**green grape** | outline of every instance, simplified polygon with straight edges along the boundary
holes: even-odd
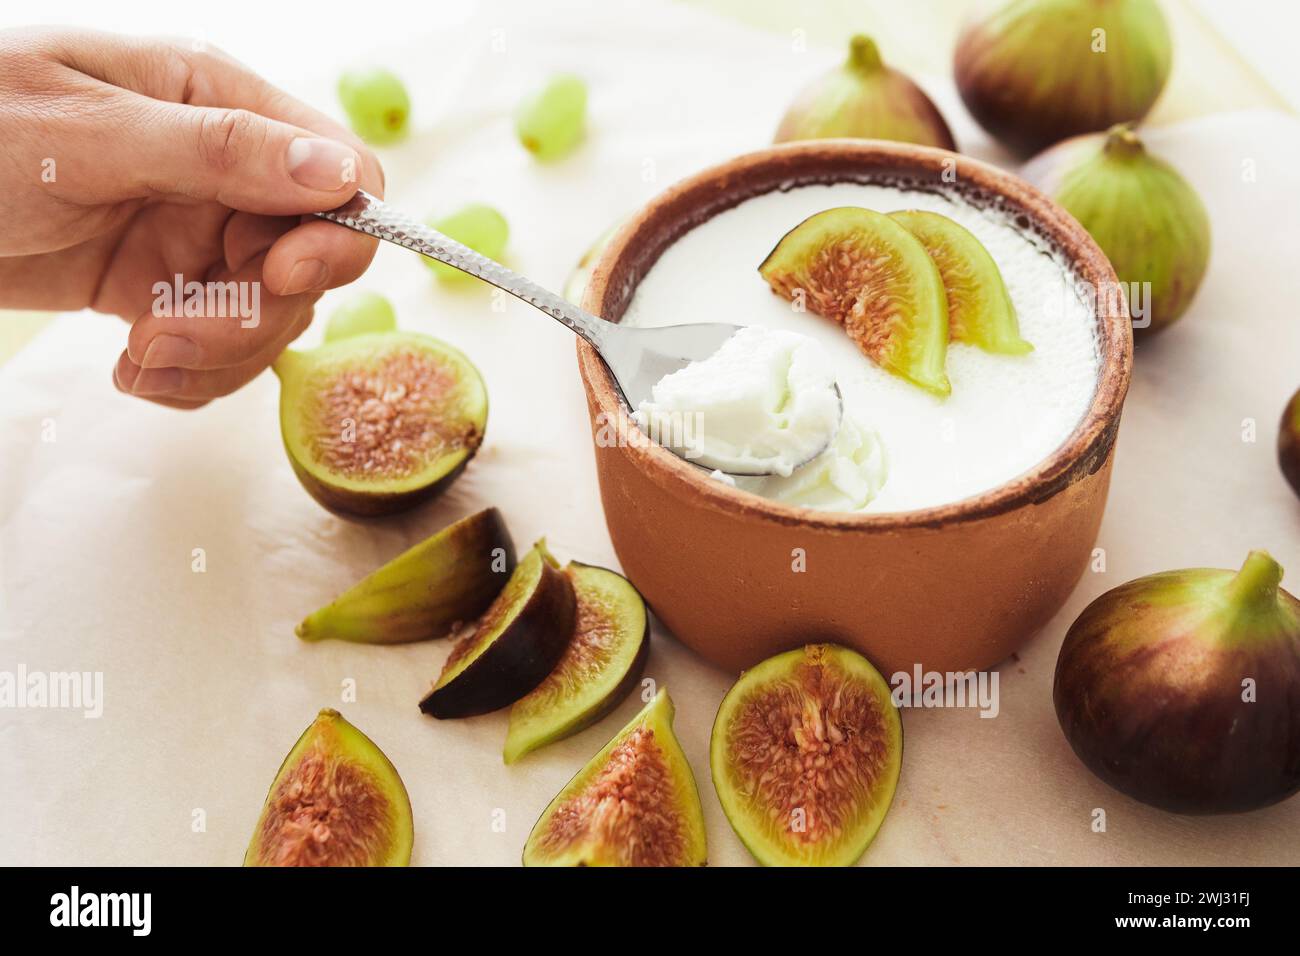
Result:
[[[466,206],[444,218],[430,221],[432,227],[487,257],[499,260],[504,252],[509,236],[508,223],[500,212],[488,205],[475,203]],[[468,278],[467,274],[441,262],[424,259],[440,280],[452,280]]]
[[[405,134],[410,108],[409,97],[401,79],[385,69],[374,69],[367,71],[351,71],[343,74],[338,83],[338,95],[354,131],[365,141],[375,144],[391,143]]]
[[[584,134],[587,99],[587,88],[582,78],[569,74],[560,74],[551,78],[540,91],[524,99],[517,108],[515,115],[516,134],[523,146],[541,160],[552,160],[567,154],[580,142]]]
[[[392,331],[397,327],[395,310],[387,298],[377,292],[363,291],[351,296],[332,312],[326,326],[323,340],[330,342],[358,335]]]

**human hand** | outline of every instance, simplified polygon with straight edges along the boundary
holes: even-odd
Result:
[[[374,254],[376,240],[303,214],[337,207],[361,187],[382,196],[383,174],[376,157],[343,126],[272,86],[219,51],[171,40],[130,38],[89,31],[23,29],[0,31],[0,167],[4,172],[6,221],[0,229],[0,307],[51,310],[91,309],[121,316],[133,325],[113,373],[118,389],[171,407],[194,408],[237,389],[261,372],[306,328],[320,293],[358,278]],[[185,315],[182,303],[160,293],[183,282],[231,284],[243,309],[223,316]]]

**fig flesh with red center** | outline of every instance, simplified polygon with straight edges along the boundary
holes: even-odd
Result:
[[[1253,551],[1239,572],[1194,568],[1142,577],[1105,593],[1086,608],[1068,631],[1058,659],[1054,685],[1055,709],[1066,738],[1083,763],[1107,784],[1140,801],[1175,813],[1206,814],[1248,811],[1276,803],[1300,790],[1300,601],[1279,587],[1283,570],[1266,552]]]
[[[886,817],[901,771],[903,727],[886,681],[864,657],[849,649],[833,645],[811,645],[771,657],[743,674],[721,702],[712,733],[710,761],[716,792],[732,827],[757,861],[768,866],[850,866],[862,856]]]
[[[878,139],[906,142],[952,150],[956,148],[950,129],[935,105],[916,83],[900,72],[885,65],[874,40],[858,34],[851,39],[849,57],[845,63],[816,80],[801,92],[782,118],[774,142],[844,137]]]

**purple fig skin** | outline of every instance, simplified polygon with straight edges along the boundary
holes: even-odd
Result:
[[[1172,62],[1172,45],[1168,26],[1155,0],[1015,0],[970,23],[959,37],[953,64],[960,96],[978,123],[1012,151],[1025,156],[1067,137],[1103,129],[1120,122],[1144,118],[1167,82]]]
[[[948,125],[934,104],[919,86],[904,74],[885,65],[874,42],[868,36],[856,35],[851,39],[849,57],[845,63],[814,81],[800,92],[785,114],[773,142],[846,137],[879,139],[913,143],[955,151],[957,147]]]
[[[1279,464],[1283,474],[1293,491],[1300,497],[1300,391],[1297,391],[1290,401],[1282,417],[1279,429],[1278,454]]]
[[[1173,571],[1140,578],[1105,593],[1086,608],[1067,633],[1056,667],[1054,694],[1055,710],[1068,742],[1085,765],[1110,786],[1149,805],[1184,815],[1245,812],[1280,802],[1300,790],[1300,601],[1279,587],[1282,570],[1266,552],[1253,551],[1240,572],[1209,569]],[[1246,679],[1253,681],[1253,701],[1243,700]]]

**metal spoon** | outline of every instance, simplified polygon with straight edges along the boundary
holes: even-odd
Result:
[[[712,355],[742,326],[720,323],[687,324],[650,328],[626,327],[600,319],[464,245],[398,211],[360,189],[351,200],[336,209],[315,214],[326,220],[404,247],[483,280],[515,296],[564,324],[594,347],[611,372],[629,410],[635,410],[664,376]],[[835,437],[834,432],[807,462],[825,450]],[[733,473],[744,476],[770,475],[771,470]],[[689,460],[681,449],[669,449]],[[838,386],[832,386],[840,400]]]

